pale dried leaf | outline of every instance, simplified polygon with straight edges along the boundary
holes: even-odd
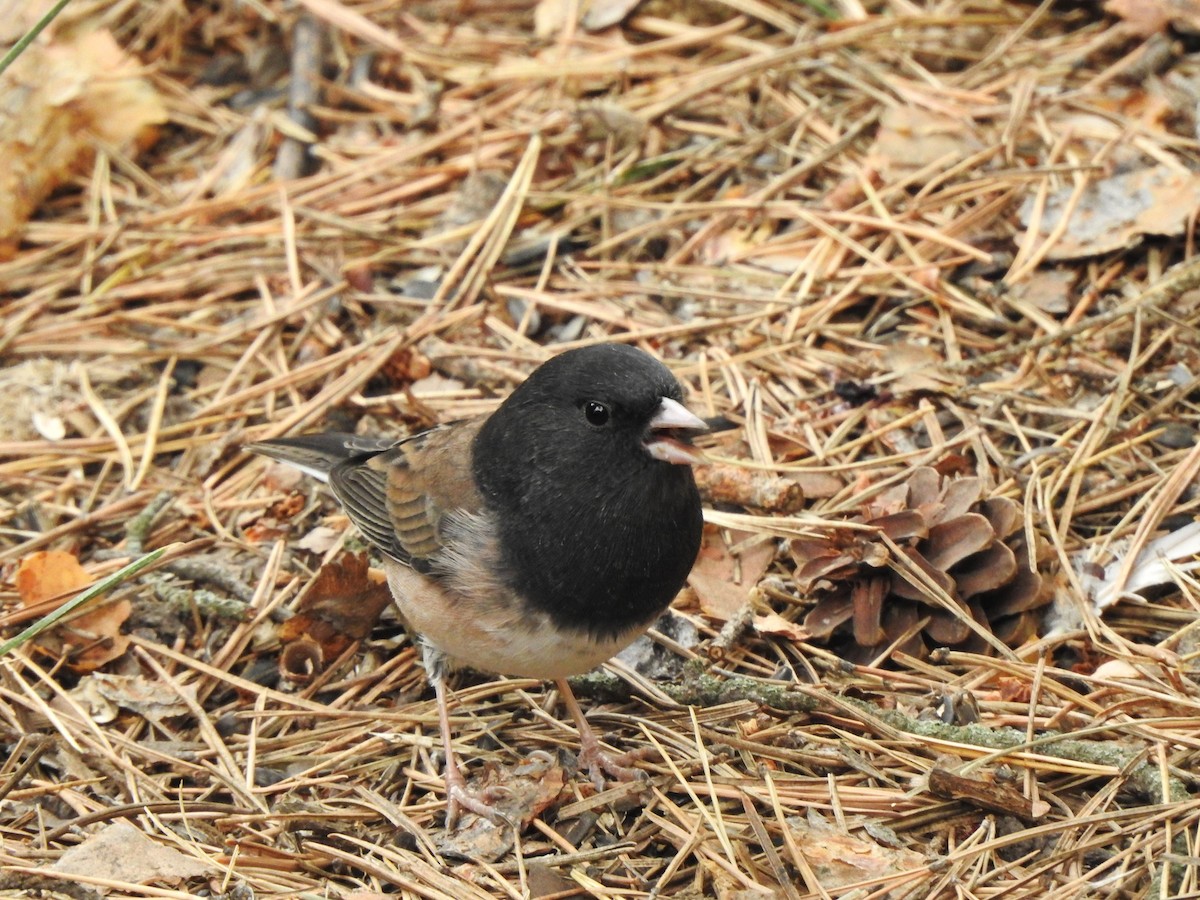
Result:
[[[638,6],[641,0],[591,0],[586,5],[586,10],[582,16],[581,23],[586,30],[593,31],[598,31],[618,24]]]
[[[1192,522],[1147,544],[1138,555],[1126,582],[1118,593],[1116,579],[1124,564],[1124,555],[1118,552],[1113,560],[1104,567],[1100,577],[1084,574],[1083,582],[1091,597],[1095,611],[1100,613],[1126,595],[1139,596],[1142,590],[1157,585],[1171,583],[1174,578],[1172,570],[1192,571],[1200,567],[1200,563],[1194,559],[1200,552],[1200,522]]]
[[[864,836],[859,836],[812,818],[789,817],[786,822],[794,841],[822,887],[827,891],[859,882],[881,883],[891,876],[897,876],[897,884],[887,893],[894,898],[913,898],[925,895],[924,882],[914,882],[900,876],[928,865],[930,860],[913,851],[884,846]]]
[[[906,342],[889,344],[880,355],[879,369],[892,376],[888,382],[889,390],[898,395],[916,392],[934,392],[943,391],[954,381],[939,370],[945,361],[932,347]]]
[[[1094,182],[1085,189],[1071,213],[1066,232],[1051,246],[1047,259],[1062,260],[1091,256],[1130,247],[1146,235],[1178,235],[1183,233],[1189,218],[1200,204],[1200,175],[1161,165],[1117,174]],[[1039,224],[1038,237],[1046,240],[1067,213],[1074,189],[1066,186],[1049,197]],[[1020,217],[1023,225],[1030,225],[1035,201],[1031,195],[1022,207]]]
[[[1042,311],[1057,315],[1066,314],[1071,308],[1070,300],[1073,287],[1079,279],[1078,273],[1069,269],[1048,269],[1035,271],[1027,278],[1009,287],[1009,294],[1012,299],[1025,302]]]
[[[869,160],[882,171],[896,177],[940,162],[947,168],[979,148],[979,141],[972,133],[970,120],[941,114],[913,106],[888,108],[882,115],[875,141],[868,153]]]
[[[66,437],[67,431],[65,423],[60,416],[48,414],[34,409],[31,416],[33,426],[39,435],[48,440],[59,441]]]
[[[323,525],[319,525],[313,528],[296,542],[297,548],[318,554],[323,555],[335,546],[341,539],[343,532]]]
[[[730,547],[749,535],[739,532],[730,532],[727,536],[713,530],[705,533],[702,547],[687,581],[697,596],[702,613],[723,622],[735,615],[749,600],[751,592],[760,581],[775,556],[775,543],[768,541],[753,542],[736,554],[730,553]]]
[[[767,636],[782,637],[795,642],[801,642],[807,640],[810,636],[808,631],[798,623],[786,619],[776,613],[755,616],[753,620],[753,627],[757,633]]]
[[[219,872],[217,867],[152,840],[130,823],[122,820],[108,825],[79,844],[69,848],[50,867],[53,871],[70,875],[80,875],[135,884],[160,884],[177,885],[191,878],[198,878]]]
[[[179,691],[167,684],[141,676],[114,675],[93,672],[88,678],[96,687],[97,693],[111,702],[136,713],[151,721],[156,722],[189,714],[189,706]],[[198,692],[197,685],[191,684],[180,689],[195,702]]]

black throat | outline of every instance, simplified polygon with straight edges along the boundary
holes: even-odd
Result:
[[[523,440],[521,465],[510,465],[503,434],[485,427],[475,442],[473,465],[477,483],[499,527],[499,542],[507,580],[512,588],[559,626],[605,637],[655,620],[683,586],[700,546],[702,526],[701,503],[690,468],[652,459],[640,446],[624,451],[573,453],[571,447]]]

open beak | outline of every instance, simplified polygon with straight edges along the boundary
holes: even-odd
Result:
[[[708,431],[708,427],[705,422],[676,401],[664,397],[649,424],[647,437],[644,445],[652,457],[665,462],[682,465],[702,464],[707,461],[702,452],[690,444],[691,433]]]

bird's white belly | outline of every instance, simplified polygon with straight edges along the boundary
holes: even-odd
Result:
[[[386,566],[390,587],[406,624],[448,657],[453,667],[466,667],[491,673],[548,680],[587,672],[614,656],[645,631],[648,623],[641,623],[612,637],[595,638],[576,630],[559,628],[543,613],[519,609],[515,601],[477,600],[446,592],[436,582],[403,565],[393,563]]]

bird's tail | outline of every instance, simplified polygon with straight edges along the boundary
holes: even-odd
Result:
[[[365,437],[347,433],[328,432],[262,441],[246,445],[245,449],[290,465],[326,483],[332,467],[358,456],[379,453],[395,445],[397,440]]]

